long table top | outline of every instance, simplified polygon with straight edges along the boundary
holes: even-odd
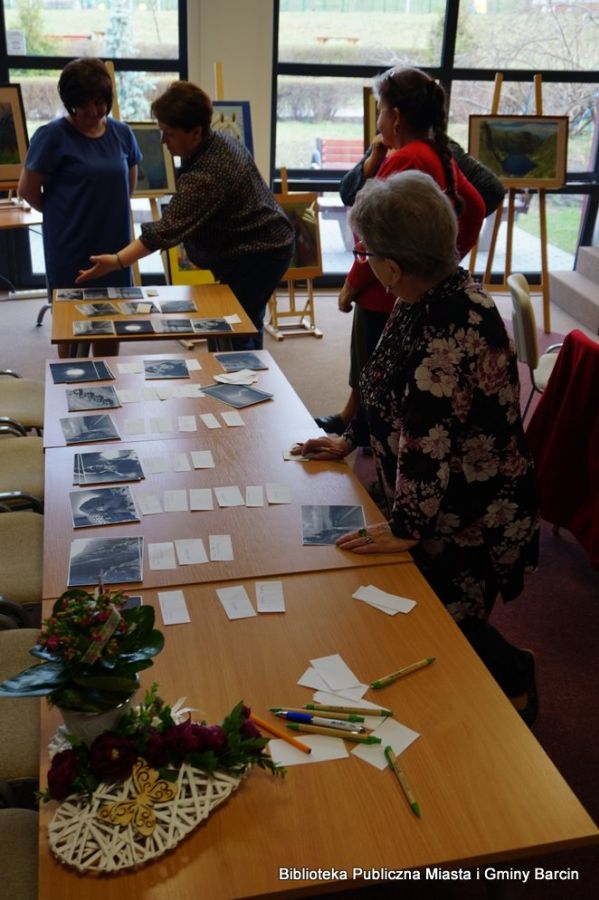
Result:
[[[598,842],[598,829],[412,564],[289,575],[282,578],[287,612],[229,622],[215,595],[218,584],[185,587],[184,592],[192,623],[166,627],[166,648],[144,675],[144,685],[159,681],[161,696],[170,703],[185,695],[187,705],[199,708],[193,719],[218,723],[242,697],[260,717],[269,718],[268,707],[309,703],[313,692],[296,684],[311,660],[337,652],[364,683],[423,657],[436,656],[436,663],[379,691],[369,690],[364,698],[394,710],[395,719],[420,734],[399,759],[422,810],[421,819],[415,818],[393,774],[355,757],[291,766],[284,781],[257,770],[249,773],[237,791],[173,852],[140,869],[109,880],[78,876],[56,862],[48,852],[45,826],[53,814],[55,803],[41,809],[40,900],[103,900],[108,890],[111,900],[229,900],[260,897],[311,896],[323,889],[356,887],[361,877],[353,867],[376,871],[436,867],[467,867]],[[368,584],[418,600],[410,614],[391,617],[352,598],[357,586]],[[46,742],[59,721],[56,712],[43,716],[42,782],[47,765]],[[345,871],[349,880],[330,884],[323,875],[312,880],[305,870]],[[280,868],[298,869],[301,877],[292,881],[280,878]],[[155,591],[143,591],[144,602],[157,605]],[[254,583],[243,582],[252,598]]]
[[[73,290],[74,299],[56,300],[56,290],[53,305],[51,343],[67,343],[91,341],[98,343],[117,340],[127,342],[146,340],[152,341],[177,339],[183,336],[189,339],[228,337],[255,334],[257,330],[228,285],[211,284],[188,286],[163,286],[151,289],[156,293],[148,295],[149,288],[142,288],[146,302],[152,300],[174,300],[193,299],[197,308],[195,312],[142,314],[138,315],[103,315],[88,317],[77,309],[79,304],[104,301],[118,304],[119,300],[106,297],[83,299],[76,296],[78,290]],[[93,322],[98,319],[129,323],[147,321],[156,323],[166,319],[221,319],[227,316],[237,316],[240,321],[231,325],[233,331],[216,328],[207,333],[182,332],[178,333],[147,332],[134,330],[120,334],[74,335],[73,322],[84,321]]]

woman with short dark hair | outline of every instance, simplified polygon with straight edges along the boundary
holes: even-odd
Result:
[[[182,163],[176,191],[159,221],[142,225],[141,237],[114,253],[91,256],[92,267],[81,272],[77,283],[97,278],[128,266],[157,250],[165,250],[182,242],[191,261],[197,266],[211,270],[218,281],[229,285],[259,332],[255,337],[232,339],[235,349],[258,349],[262,347],[264,318],[267,302],[290,264],[294,237],[293,227],[276,202],[249,153],[239,141],[210,129],[212,105],[208,96],[201,88],[190,82],[174,82],[152,106],[162,133],[162,141],[173,155],[181,157]]]

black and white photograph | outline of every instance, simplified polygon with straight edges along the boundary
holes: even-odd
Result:
[[[215,359],[217,359],[225,372],[230,373],[239,371],[244,369],[257,370],[266,370],[268,367],[256,354],[249,351],[233,351],[229,352],[219,352],[214,354]]]
[[[108,299],[110,295],[109,294],[109,288],[83,288],[83,299],[88,300],[93,300]]]
[[[144,300],[144,293],[141,287],[128,287],[124,286],[122,287],[110,287],[108,290],[109,298],[118,300],[120,299],[127,300]]]
[[[142,334],[150,334],[155,332],[152,323],[148,320],[136,320],[134,321],[119,321],[115,322],[116,332],[119,335]]]
[[[84,296],[84,289],[57,289],[55,293],[55,301],[62,301],[83,300]]]
[[[97,316],[118,315],[120,312],[119,308],[113,303],[106,301],[99,301],[97,302],[77,304],[75,308],[84,315],[89,316]]]
[[[70,388],[66,390],[67,403],[69,412],[74,412],[93,409],[100,409],[117,408],[121,405],[119,401],[114,387],[110,385],[104,386]]]
[[[59,419],[62,429],[67,444],[111,440],[119,440],[120,438],[113,421],[110,415],[103,414]]]
[[[301,507],[302,517],[303,545],[333,545],[338,538],[347,533],[365,526],[364,512],[362,506],[336,505],[309,505]]]
[[[193,329],[195,333],[231,332],[233,329],[231,325],[223,318],[199,318],[193,320]]]
[[[91,320],[87,321],[83,320],[73,321],[73,334],[76,336],[85,336],[92,337],[100,335],[115,335],[115,330],[114,325],[110,320]]]
[[[139,521],[132,494],[128,486],[116,486],[69,492],[74,528],[101,526]]]
[[[54,384],[86,382],[92,382],[110,380],[114,380],[114,375],[105,362],[101,361],[87,360],[80,360],[82,361],[63,363],[49,363]]]
[[[228,405],[239,409],[265,401],[272,399],[273,395],[269,393],[253,388],[242,385],[217,384],[202,388],[203,393],[207,395],[216,397]]]
[[[135,450],[129,449],[120,450],[111,448],[100,452],[77,453],[74,457],[74,484],[85,485],[115,482],[138,481],[144,479],[144,473],[139,459]]]
[[[187,378],[189,377],[189,372],[185,360],[181,359],[165,359],[151,360],[144,360],[145,379]]]
[[[158,308],[151,300],[144,300],[143,301],[133,302],[123,302],[119,303],[119,312],[123,315],[142,315],[160,312]]]
[[[164,300],[160,301],[160,306],[161,312],[166,314],[171,313],[180,313],[197,311],[197,307],[192,299],[182,299],[180,300]]]
[[[87,585],[94,585],[99,583],[108,584],[136,582],[142,582],[143,560],[143,537],[117,537],[115,538],[82,538],[71,541],[68,581],[68,586]]]
[[[190,319],[181,318],[181,319],[168,318],[166,319],[161,319],[155,323],[155,328],[158,333],[194,333]]]

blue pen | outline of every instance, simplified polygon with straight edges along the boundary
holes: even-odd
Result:
[[[287,711],[278,711],[274,714],[290,721],[307,724],[321,725],[355,733],[365,733],[367,728],[355,723],[327,718],[307,713]]]

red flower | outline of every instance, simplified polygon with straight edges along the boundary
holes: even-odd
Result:
[[[172,760],[177,763],[183,762],[187,755],[194,752],[200,752],[204,749],[203,736],[201,730],[202,726],[195,724],[188,720],[187,721],[171,727],[163,733],[163,740],[165,749]]]
[[[226,733],[221,726],[217,725],[210,726],[200,725],[198,727],[203,745],[204,749],[213,751],[217,754],[221,753],[226,748],[227,742],[227,737]]]
[[[262,737],[262,734],[250,719],[246,719],[242,724],[240,731],[243,737],[248,738],[258,738]]]
[[[143,756],[150,767],[156,769],[162,768],[167,763],[167,753],[162,734],[152,727],[150,730],[147,744],[143,752]]]
[[[74,749],[68,749],[57,753],[53,756],[51,767],[48,773],[48,786],[49,792],[52,798],[58,801],[62,801],[74,791],[74,783],[79,774],[77,757]]]
[[[91,745],[89,753],[90,757],[90,768],[93,775],[101,781],[111,782],[125,780],[130,774],[138,756],[136,743],[133,739],[121,736],[113,732],[105,732],[97,737]]]

